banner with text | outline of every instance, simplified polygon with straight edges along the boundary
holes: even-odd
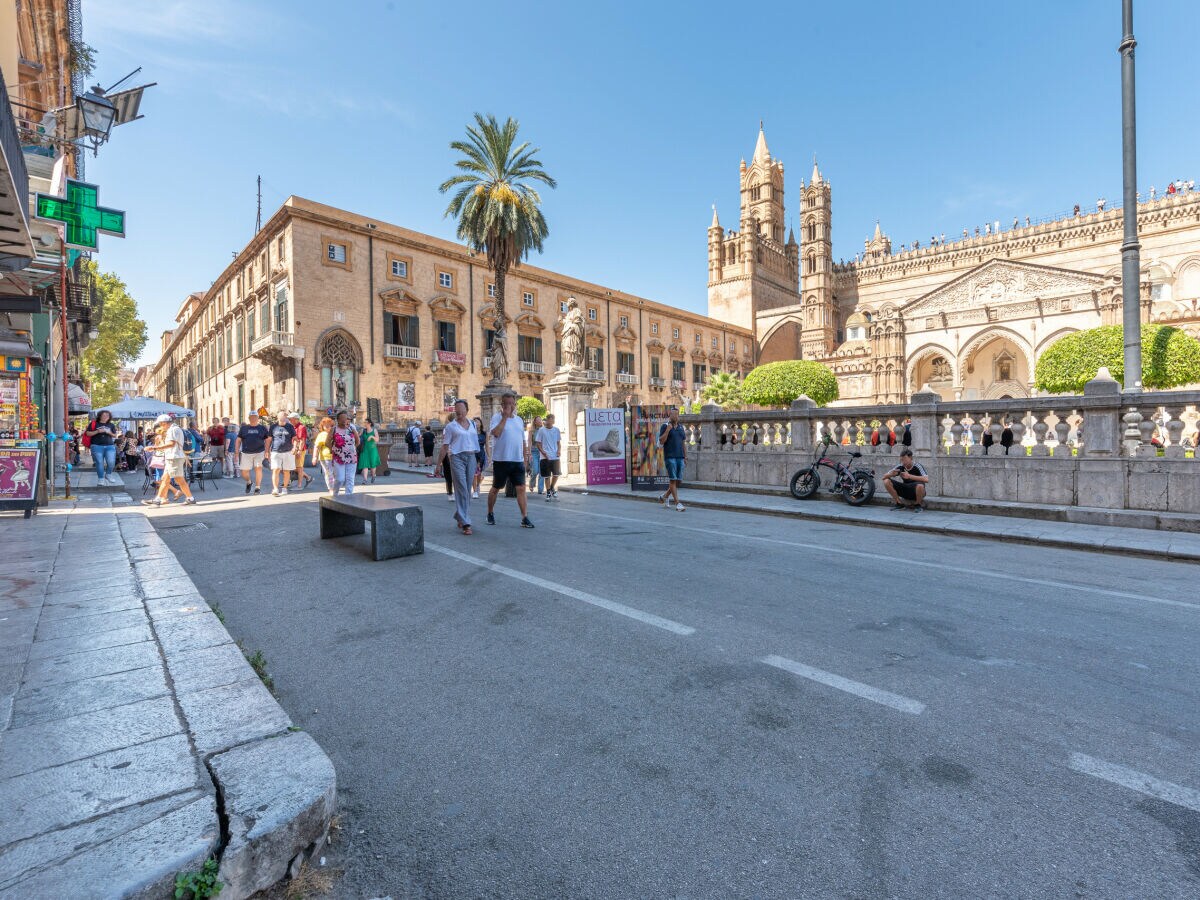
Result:
[[[626,460],[624,434],[624,410],[619,408],[613,409],[586,408],[585,413],[586,474],[587,485],[623,484],[626,479]]]
[[[665,490],[669,485],[662,448],[657,439],[659,429],[667,420],[668,407],[660,405],[633,407],[630,423],[631,490]]]

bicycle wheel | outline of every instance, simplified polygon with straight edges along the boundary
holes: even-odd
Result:
[[[842,489],[843,498],[852,506],[860,506],[868,502],[873,498],[876,488],[874,477],[866,472],[858,471],[853,473],[851,483]]]
[[[820,474],[814,465],[813,467],[799,470],[792,478],[790,482],[790,492],[797,499],[807,499],[813,496],[820,489]]]

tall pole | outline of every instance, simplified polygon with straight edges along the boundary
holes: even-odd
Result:
[[[1124,237],[1121,249],[1122,261],[1122,291],[1125,392],[1138,392],[1142,390],[1140,280],[1140,247],[1137,231],[1135,70],[1132,0],[1123,0],[1123,37],[1118,49],[1121,57],[1123,183],[1123,213]]]
[[[60,238],[60,299],[61,349],[63,372],[62,382],[63,398],[63,415],[62,430],[64,434],[69,434],[69,391],[68,364],[69,360],[67,310],[67,295],[68,291],[67,274],[67,250],[64,238]],[[70,469],[68,465],[68,453],[64,449],[64,499],[71,499]],[[64,442],[64,448],[68,447],[68,442]]]

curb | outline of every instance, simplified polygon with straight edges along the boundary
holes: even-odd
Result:
[[[838,524],[930,533],[1047,547],[1182,561],[1200,561],[1200,550],[1185,548],[1174,550],[1155,546],[1153,539],[1138,543],[1134,538],[1123,542],[1116,536],[1109,542],[1100,543],[1093,538],[1072,538],[1057,536],[1040,531],[1036,534],[1020,534],[983,531],[952,523],[934,522],[909,516],[895,521],[859,519],[806,507],[792,511],[732,502],[719,502],[688,495],[687,506],[691,507],[834,523]],[[591,490],[582,485],[561,485],[560,489],[567,492],[658,504],[653,492],[646,492],[644,496],[632,492],[622,493]],[[1059,525],[1070,525],[1075,523],[1058,523],[1023,518],[988,515],[999,522],[1016,520],[1033,524],[1044,529]],[[826,501],[795,501],[817,507]]]
[[[147,518],[131,509],[114,508],[154,636],[166,666],[169,685],[194,750],[212,781],[221,836],[213,853],[218,860],[222,899],[241,900],[273,885],[324,846],[336,803],[336,774],[329,758],[308,734],[298,731],[248,663],[236,643]],[[174,890],[174,871],[170,873],[169,895]]]

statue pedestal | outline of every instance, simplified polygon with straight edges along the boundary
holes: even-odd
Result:
[[[519,396],[519,391],[507,384],[493,384],[489,382],[480,394],[476,395],[478,402],[478,414],[486,429],[489,427],[493,414],[501,412],[501,398],[506,393],[513,393]]]
[[[564,474],[577,474],[584,470],[582,446],[582,439],[577,422],[581,421],[581,412],[592,404],[594,392],[602,386],[602,382],[592,380],[585,377],[582,369],[562,369],[543,385],[543,399],[548,411],[555,416],[556,423],[562,432],[563,446],[561,459],[565,462]]]

